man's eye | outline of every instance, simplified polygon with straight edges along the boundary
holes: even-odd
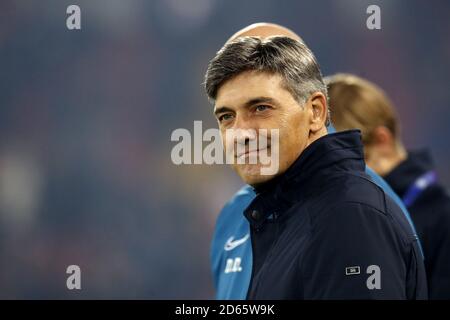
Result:
[[[270,108],[268,107],[270,106],[264,105],[259,105],[256,107],[256,111],[260,111],[258,112],[264,111]]]
[[[231,114],[225,114],[220,116],[218,117],[220,118],[218,118],[220,122],[229,120],[233,117],[232,116]]]

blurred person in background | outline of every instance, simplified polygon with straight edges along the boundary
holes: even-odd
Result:
[[[392,103],[381,88],[365,79],[349,74],[338,74],[325,79],[329,88],[330,106],[333,123],[337,130],[345,130],[357,128],[362,131],[362,138],[364,145],[366,163],[385,179],[394,190],[402,199],[409,211],[416,227],[423,246],[430,299],[450,299],[450,196],[443,186],[438,182],[437,175],[430,152],[426,149],[414,151],[405,149],[400,136],[400,124]]]
[[[244,215],[244,211],[256,196],[254,189],[249,185],[245,185],[228,201],[218,216],[211,246],[211,266],[217,299],[245,299],[247,295],[249,285],[252,271],[253,258],[252,249],[250,238],[250,227],[248,221]],[[264,38],[272,36],[286,36],[298,41],[303,41],[298,35],[291,30],[283,26],[272,23],[255,23],[244,28],[235,33],[227,42],[232,41],[240,37],[247,36],[258,36]],[[367,166],[366,172],[374,182],[384,190],[396,203],[400,207],[415,233],[414,226],[411,221],[408,211],[404,206],[401,200],[383,179]],[[327,128],[329,133],[336,132],[331,123]]]

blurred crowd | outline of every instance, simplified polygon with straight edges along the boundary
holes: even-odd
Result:
[[[402,137],[409,149],[429,146],[436,160],[439,176],[444,184],[450,185],[448,138],[450,134],[450,1],[282,1],[166,0],[151,1],[91,0],[74,1],[81,7],[82,29],[70,31],[66,27],[66,9],[73,1],[46,0],[34,2],[19,0],[0,2],[0,298],[107,298],[144,299],[213,298],[213,289],[209,266],[209,247],[216,217],[222,206],[242,184],[231,169],[224,166],[191,165],[177,166],[171,162],[170,153],[175,143],[170,141],[171,132],[179,127],[193,130],[193,120],[203,120],[203,129],[217,127],[202,87],[203,77],[208,62],[231,34],[249,23],[264,21],[280,23],[299,33],[315,53],[325,75],[337,72],[353,72],[379,84],[393,100],[402,123]],[[82,291],[69,291],[66,287],[66,267],[73,264],[79,265],[82,272]],[[378,4],[381,8],[382,30],[366,29],[366,9],[369,4]]]

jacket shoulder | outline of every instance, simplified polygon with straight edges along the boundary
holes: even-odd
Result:
[[[382,188],[375,183],[365,174],[358,174],[348,173],[340,175],[337,175],[328,182],[322,192],[313,197],[314,199],[308,206],[311,213],[311,221],[312,225],[326,221],[333,215],[337,214],[343,219],[339,219],[335,222],[344,229],[348,228],[344,218],[346,216],[352,219],[364,219],[368,224],[380,219],[387,227],[397,229],[404,242],[409,242],[415,239],[415,235],[403,213],[399,206],[384,192]]]
[[[231,219],[235,219],[237,215],[243,216],[243,212],[250,203],[255,197],[255,193],[250,186],[246,185],[233,195],[231,199],[226,203],[220,212],[216,222],[219,223],[223,221],[227,221]]]

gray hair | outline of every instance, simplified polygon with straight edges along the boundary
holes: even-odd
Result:
[[[324,94],[328,102],[327,88],[323,81],[320,68],[314,55],[310,49],[304,43],[287,37],[279,36],[275,36],[264,39],[257,37],[242,37],[226,44],[218,51],[216,55],[209,63],[204,82],[205,89],[209,98],[214,101],[216,98],[219,87],[226,81],[242,72],[251,70],[274,73],[281,75],[283,79],[283,85],[293,96],[300,104],[304,104],[314,92],[320,92]],[[327,116],[326,126],[329,122],[329,116]]]

